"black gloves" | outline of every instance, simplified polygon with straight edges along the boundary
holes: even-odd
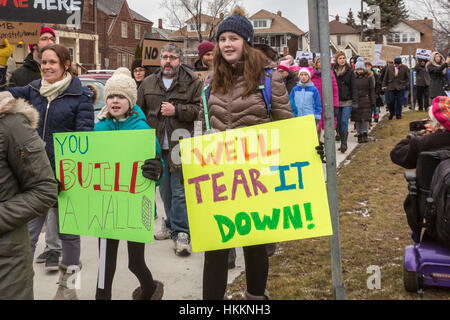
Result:
[[[60,193],[62,189],[62,185],[60,181],[57,179],[56,178],[58,189],[58,196],[59,194]]]
[[[163,166],[162,162],[160,158],[155,158],[153,159],[149,159],[145,161],[143,166],[141,167],[142,171],[142,173],[144,177],[154,181],[159,181],[161,178],[163,174]]]
[[[322,163],[326,163],[325,158],[325,156],[324,143],[319,141],[319,146],[316,147],[317,152],[320,156],[322,161]]]

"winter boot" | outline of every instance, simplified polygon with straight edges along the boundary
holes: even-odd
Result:
[[[264,295],[260,296],[257,296],[250,294],[246,289],[245,294],[245,300],[269,300],[269,294],[268,290],[265,290]]]
[[[61,263],[59,267],[60,271],[60,276],[58,282],[59,285],[55,296],[52,300],[78,300],[76,292],[76,283],[79,276],[79,273],[81,269],[81,262],[79,266],[74,265],[66,266]]]
[[[347,143],[348,135],[348,131],[341,131],[340,133],[341,141],[341,145],[339,149],[342,152],[340,153],[344,153],[346,152],[348,148]]]
[[[337,129],[336,132],[335,142],[336,141],[341,141],[341,138],[340,133]]]
[[[363,141],[362,134],[360,133],[357,134],[357,139],[358,143],[363,143]]]
[[[133,291],[132,296],[133,300],[161,300],[164,293],[164,287],[163,283],[157,280],[153,280],[156,287],[151,297],[144,297],[142,292],[142,288],[140,286]]]
[[[367,131],[366,133],[365,131],[362,135],[362,142],[365,143],[369,142],[368,135]]]
[[[379,114],[375,114],[374,117],[374,122],[377,123],[379,122]]]

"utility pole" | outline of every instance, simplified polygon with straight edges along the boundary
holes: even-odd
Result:
[[[318,19],[317,0],[308,0],[308,7],[309,29],[309,40],[310,52],[316,53],[320,51],[319,48],[319,28]]]
[[[411,108],[412,108],[416,107],[413,105],[414,101],[414,89],[413,84],[414,86],[413,71],[412,57],[411,50],[411,46],[408,46],[409,61],[410,71],[410,98]]]
[[[364,15],[363,0],[361,0],[361,31],[360,40],[361,42],[365,40],[363,38],[364,36]]]
[[[334,113],[331,64],[330,43],[329,15],[328,8],[328,0],[316,0],[317,7],[318,27],[319,44],[321,57],[321,66],[323,99],[325,136],[326,168],[326,183],[329,206],[332,224],[333,234],[330,238],[331,264],[333,295],[335,300],[342,300],[346,299],[345,288],[343,282],[341,260],[340,235],[337,187],[336,152],[334,130]]]

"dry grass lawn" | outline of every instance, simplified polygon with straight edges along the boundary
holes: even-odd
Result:
[[[357,146],[350,156],[351,162],[338,170],[338,186],[342,260],[343,276],[347,299],[385,299],[390,300],[421,299],[418,294],[405,292],[402,275],[404,248],[412,242],[403,207],[403,202],[407,194],[407,184],[403,176],[405,170],[391,162],[389,153],[396,144],[407,135],[410,121],[421,120],[426,113],[415,111],[404,113],[403,119],[389,121],[386,116],[370,134],[372,142]],[[329,237],[278,243],[276,254],[270,258],[268,285],[271,299],[303,299],[308,300],[333,299],[331,276]],[[367,286],[368,277],[367,268],[373,265],[381,269],[381,288],[370,290]],[[245,289],[245,275],[241,275],[228,288],[228,294],[235,299],[240,299]],[[423,299],[450,299],[450,289],[426,288]]]

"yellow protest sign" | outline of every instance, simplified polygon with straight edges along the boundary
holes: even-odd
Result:
[[[318,143],[314,116],[306,116],[207,135],[182,140],[180,144],[182,157],[184,182],[192,248],[194,252],[205,251],[331,235],[332,228],[322,165],[320,158],[315,149]]]

